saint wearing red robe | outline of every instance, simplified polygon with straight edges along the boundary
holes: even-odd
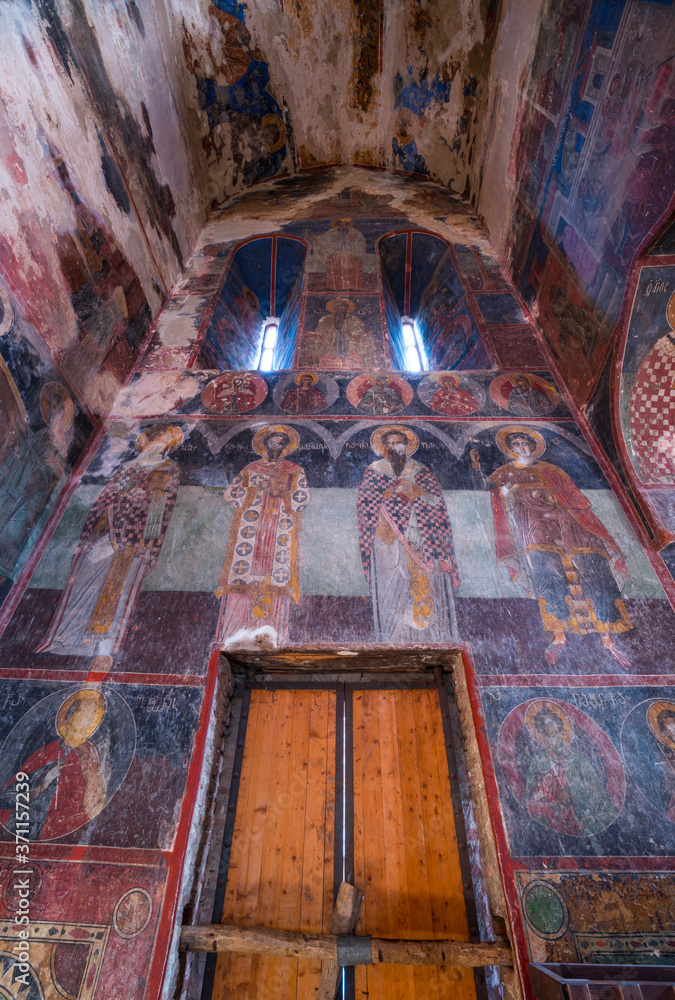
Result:
[[[485,477],[482,473],[478,451],[470,452],[473,467],[484,488],[491,489],[497,561],[508,567],[513,580],[518,582],[529,596],[537,599],[544,629],[554,636],[545,654],[550,665],[556,662],[569,634],[599,634],[605,647],[621,666],[628,670],[630,663],[613,641],[612,635],[627,631],[633,627],[621,594],[629,575],[619,546],[593,512],[589,501],[564,471],[554,464],[537,460],[547,447],[543,437],[535,431],[520,427],[504,427],[497,435],[497,443],[501,451],[514,459]]]
[[[61,837],[81,827],[99,813],[107,801],[106,782],[99,749],[91,739],[100,726],[106,711],[105,697],[97,689],[82,689],[70,695],[59,709],[56,720],[56,731],[58,738],[47,743],[29,755],[18,770],[27,775],[30,785],[30,840],[47,841]],[[15,814],[13,795],[9,808],[3,808],[7,797],[4,793],[0,798],[0,823],[13,833]]]

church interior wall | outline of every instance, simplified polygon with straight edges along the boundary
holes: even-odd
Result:
[[[675,621],[653,552],[641,544],[640,523],[563,381],[526,302],[508,279],[475,216],[456,198],[434,184],[345,169],[311,176],[305,190],[293,178],[272,181],[212,215],[177,289],[163,310],[133,376],[118,394],[63,514],[33,549],[32,562],[4,604],[0,706],[3,775],[31,765],[62,732],[64,706],[89,700],[102,718],[88,741],[100,780],[98,798],[36,809],[31,836],[35,919],[43,924],[106,929],[93,996],[157,996],[180,909],[180,882],[222,650],[334,651],[461,650],[518,960],[641,961],[656,950],[665,962],[672,953],[672,854],[669,712],[675,713],[669,660]],[[299,298],[294,366],[278,371],[205,369],[201,349],[239,244],[271,237],[304,240],[304,281],[287,281]],[[458,365],[412,373],[391,367],[378,242],[402,231],[442,240],[449,264],[428,268],[423,254],[408,287],[420,303],[420,330],[431,355],[445,335]],[[247,285],[238,270],[237,288],[253,292],[228,298],[230,321],[261,324],[263,291]],[[12,824],[3,797],[0,838],[6,881],[13,849]],[[64,975],[75,993],[95,959],[91,951]],[[396,453],[409,487],[385,497]],[[390,315],[405,293],[389,256]],[[47,944],[36,958],[36,976],[51,983]],[[267,460],[275,462],[279,485],[266,495]],[[477,337],[483,352],[462,353],[461,339]]]
[[[672,3],[643,0],[457,4],[450,18],[443,3],[279,5],[233,1],[6,3],[0,13],[0,465],[0,602],[0,916],[11,916],[14,844],[9,783],[18,769],[42,771],[30,834],[34,994],[97,1000],[159,997],[182,901],[181,883],[215,698],[221,651],[461,651],[517,961],[674,962],[675,701],[671,652],[675,635],[675,480],[672,395],[674,306]],[[416,315],[429,366],[418,373],[403,370],[402,315]],[[258,370],[260,327],[274,313],[281,321],[275,372]],[[80,776],[70,788],[48,768],[64,752]],[[84,743],[68,735],[67,714],[96,719]],[[79,940],[77,953],[50,943],[54,928]],[[16,940],[1,923],[0,963]],[[269,461],[275,465],[274,497],[263,479]],[[387,493],[396,468],[409,485]]]

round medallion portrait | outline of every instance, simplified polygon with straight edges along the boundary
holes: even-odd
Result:
[[[494,402],[503,409],[518,416],[527,417],[547,416],[555,410],[560,401],[559,393],[555,387],[538,375],[522,372],[500,374],[490,384],[489,393]]]
[[[15,830],[14,796],[8,793],[13,777],[20,773],[27,775],[30,788],[29,840],[44,842],[66,836],[88,823],[101,812],[123,782],[133,759],[136,742],[136,728],[132,712],[124,698],[110,688],[80,687],[67,693],[55,692],[33,705],[14,726],[0,749],[0,787],[7,791],[0,793],[0,823],[13,837]]]
[[[476,381],[454,372],[432,372],[421,380],[417,388],[417,394],[424,405],[435,412],[450,416],[461,416],[475,412],[483,406],[486,396],[482,387]]]
[[[675,823],[675,701],[664,699],[649,699],[636,705],[627,715],[622,726],[621,746],[626,766],[641,797],[670,822]]]
[[[338,396],[339,389],[335,379],[324,373],[309,371],[293,372],[281,377],[275,386],[273,392],[273,399],[279,408],[289,413],[298,414],[304,414],[321,412],[334,403]]]
[[[554,832],[574,837],[588,837],[599,833],[614,822],[623,808],[626,788],[625,774],[619,754],[607,735],[594,720],[573,705],[553,699],[536,698],[517,706],[507,715],[500,728],[498,740],[498,758],[508,787],[519,806],[532,821]]]
[[[406,380],[396,374],[376,373],[359,375],[350,382],[347,388],[347,397],[352,406],[369,415],[382,416],[392,415],[401,411],[410,403],[413,397],[413,389]]]
[[[202,392],[202,401],[207,410],[224,415],[238,415],[255,409],[263,402],[267,395],[267,384],[257,373],[248,371],[224,372],[209,382]]]

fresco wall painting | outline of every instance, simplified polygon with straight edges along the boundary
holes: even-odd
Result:
[[[587,402],[605,361],[622,314],[624,294],[637,255],[659,231],[672,208],[673,179],[670,152],[675,132],[675,87],[669,39],[672,14],[671,3],[653,4],[632,0],[616,4],[595,1],[549,5],[542,17],[527,81],[522,92],[513,164],[520,220],[513,225],[509,251],[520,290],[540,320],[563,375],[580,404]]]
[[[462,649],[469,680],[520,957],[624,955],[669,939],[667,888],[672,877],[672,733],[675,705],[667,677],[654,675],[675,638],[675,616],[652,566],[578,424],[556,377],[545,364],[526,308],[486,255],[461,243],[439,258],[482,341],[503,329],[512,364],[485,362],[482,367],[406,372],[377,364],[350,366],[349,309],[336,326],[327,302],[377,303],[379,331],[383,323],[376,240],[393,229],[390,217],[347,220],[339,203],[329,210],[341,227],[317,218],[293,221],[294,233],[307,242],[295,368],[276,372],[199,367],[200,340],[237,243],[206,244],[196,257],[141,365],[116,400],[99,448],[88,464],[0,641],[0,759],[7,774],[0,783],[0,856],[12,857],[10,773],[21,766],[36,786],[31,853],[42,875],[34,916],[40,923],[35,972],[48,996],[69,986],[95,998],[117,997],[120,970],[142,961],[148,980],[135,980],[138,998],[156,995],[165,965],[221,649]],[[304,364],[302,350],[327,315],[339,365]],[[656,873],[653,916],[616,917],[616,893],[630,892],[630,915],[650,896],[649,874]],[[79,952],[47,945],[48,924],[70,931],[76,923]],[[106,890],[79,905],[84,879],[105,880]],[[408,288],[420,307],[428,283],[416,272]],[[566,875],[580,871],[589,882],[571,882]],[[84,944],[96,933],[99,950]]]

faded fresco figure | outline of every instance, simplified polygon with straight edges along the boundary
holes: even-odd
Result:
[[[508,407],[509,411],[520,416],[529,416],[534,417],[546,415],[556,408],[557,402],[544,391],[531,375],[524,373],[514,373],[509,380],[511,387],[508,393]]]
[[[354,302],[345,298],[335,298],[326,303],[327,314],[319,320],[316,330],[304,333],[303,364],[346,369],[376,367],[377,361],[374,341],[361,319],[352,315],[355,307]]]
[[[411,457],[420,443],[413,431],[403,425],[390,425],[376,429],[371,436],[371,445],[380,458],[367,467],[357,493],[357,506],[360,543],[364,572],[370,586],[373,611],[374,637],[377,641],[416,643],[443,643],[457,638],[457,631],[453,587],[459,584],[452,539],[451,526],[440,487],[432,471]]]
[[[661,775],[666,801],[665,814],[671,822],[675,822],[675,703],[667,701],[658,701],[651,704],[647,712],[647,723],[656,740],[660,758],[654,766]]]
[[[327,404],[325,395],[321,388],[317,387],[318,375],[313,372],[301,372],[295,378],[295,385],[287,390],[281,403],[281,408],[291,413],[310,413],[323,410]]]
[[[327,290],[343,291],[363,289],[364,284],[364,270],[375,273],[375,262],[374,255],[368,255],[364,236],[355,226],[351,218],[334,219],[327,230],[314,238],[309,266],[309,272],[325,273],[325,286]]]
[[[451,416],[460,416],[469,414],[480,408],[480,403],[466,386],[462,385],[460,378],[456,375],[449,373],[443,373],[436,376],[438,388],[429,399],[427,405],[436,412]]]
[[[221,375],[209,382],[202,394],[202,401],[209,410],[222,414],[235,416],[255,408],[261,402],[260,397],[267,388],[263,385],[263,393],[260,385],[262,381],[259,376],[249,372],[234,372]]]
[[[136,444],[138,455],[115,473],[96,500],[87,518],[73,558],[69,579],[48,632],[36,651],[66,656],[100,657],[100,665],[109,668],[112,658],[121,650],[143,580],[156,565],[176,499],[179,481],[179,466],[166,456],[184,440],[180,428],[168,425],[154,425],[139,435]]]
[[[74,404],[65,387],[59,382],[49,382],[43,387],[40,397],[40,411],[46,426],[36,431],[31,429],[28,416],[15,383],[4,360],[0,357],[0,524],[0,577],[5,578],[11,575],[34,526],[47,505],[51,495],[66,472],[68,463],[68,453],[74,437]]]
[[[380,415],[385,416],[396,413],[405,407],[405,403],[398,388],[393,383],[390,375],[372,375],[368,377],[369,388],[365,390],[358,403],[358,408],[373,415]]]
[[[222,599],[218,628],[218,642],[226,645],[242,630],[259,630],[264,627],[272,645],[280,645],[287,639],[290,607],[299,600],[299,542],[302,512],[310,502],[310,493],[302,467],[285,457],[299,446],[299,436],[294,429],[285,425],[273,425],[261,429],[253,437],[252,448],[261,457],[245,466],[226,489],[223,499],[236,510],[228,552],[216,593]]]
[[[107,800],[106,792],[107,778],[104,766],[105,754],[90,740],[101,724],[106,712],[106,701],[102,693],[94,689],[82,689],[70,695],[63,703],[58,711],[55,723],[57,738],[43,745],[22,762],[19,770],[29,776],[30,792],[30,840],[48,841],[65,835],[86,823],[100,812]],[[10,832],[14,830],[14,808],[13,795],[10,804],[6,787],[0,795],[0,821]],[[15,783],[13,774],[10,783]]]
[[[542,749],[533,755],[528,765],[525,781],[525,805],[528,813],[536,821],[556,832],[573,836],[592,836],[609,826],[619,814],[619,810],[608,795],[606,777],[601,763],[575,748],[575,728],[569,716],[558,703],[543,700],[534,702],[528,708],[524,723],[530,735]]]
[[[508,567],[512,578],[538,603],[544,630],[554,635],[545,655],[548,665],[554,665],[560,657],[568,633],[578,635],[599,634],[603,645],[623,669],[630,669],[630,663],[611,636],[633,628],[621,592],[629,577],[621,549],[592,511],[590,502],[561,468],[538,459],[545,452],[546,442],[540,434],[529,428],[511,426],[500,429],[495,439],[499,449],[512,460],[498,468],[488,477],[483,474],[478,451],[472,448],[470,456],[477,484],[491,490],[497,561]]]

